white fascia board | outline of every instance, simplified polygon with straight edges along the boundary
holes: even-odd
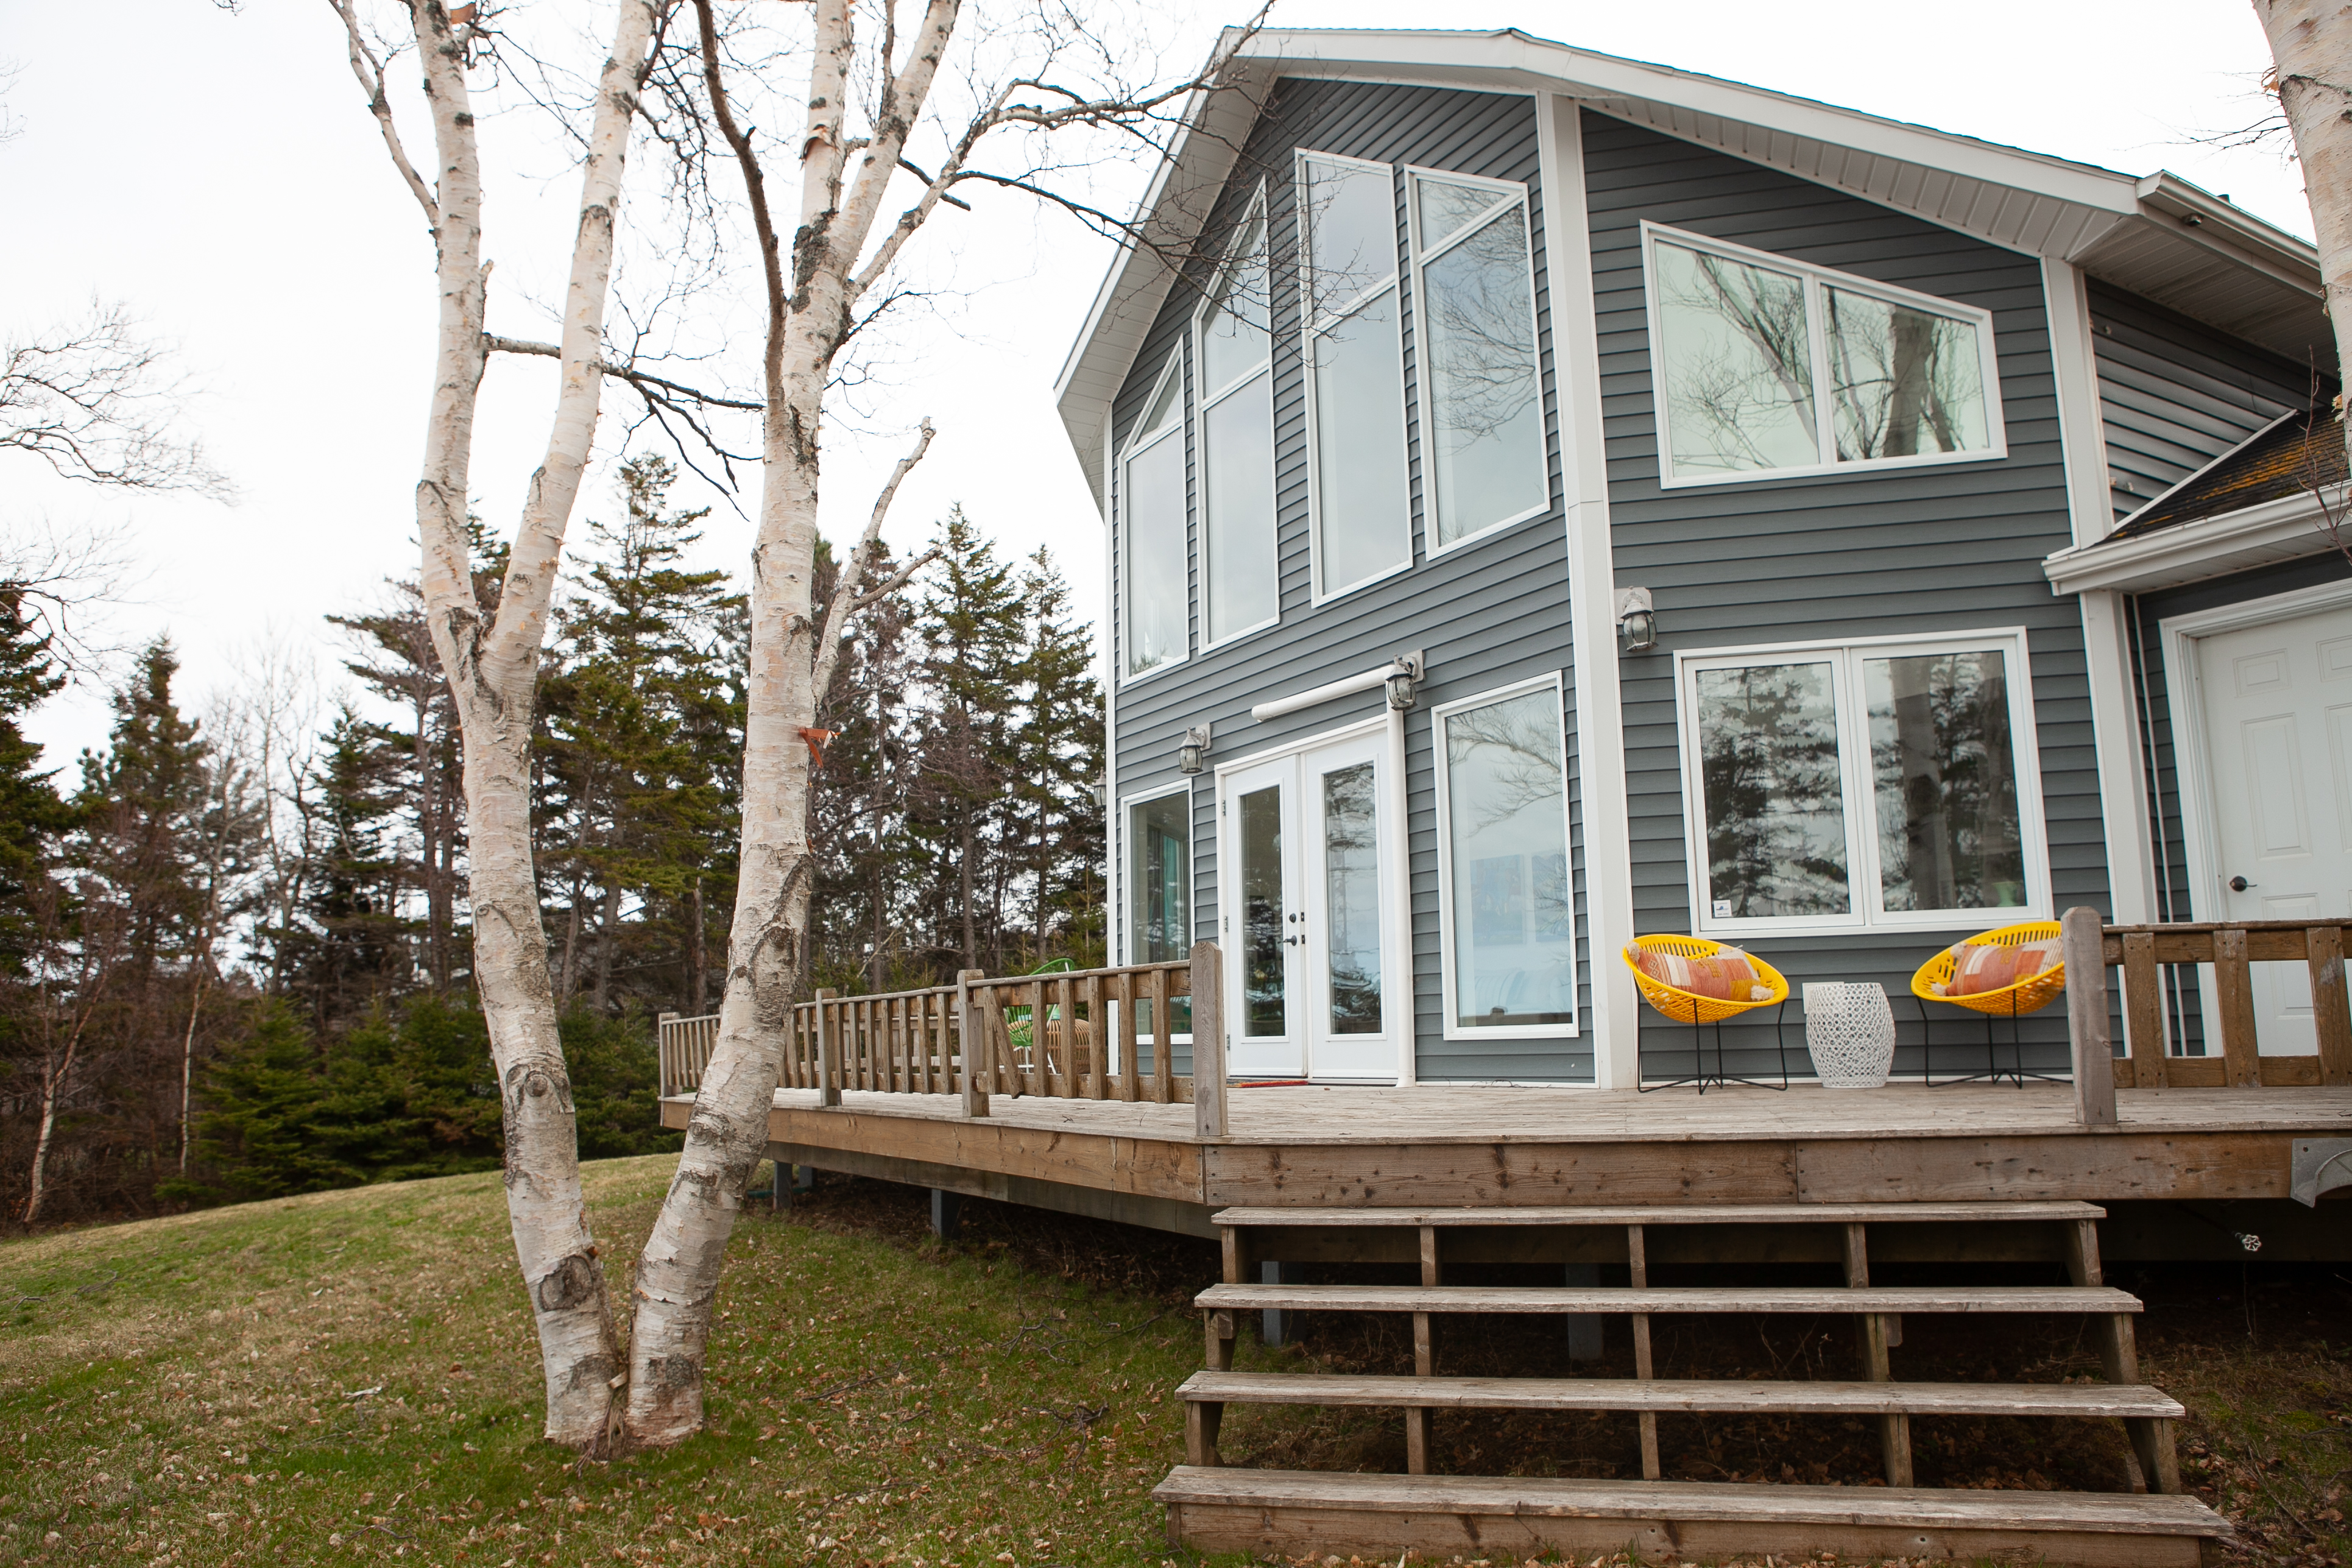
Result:
[[[2271,563],[2321,553],[2333,548],[2321,506],[2312,495],[2303,494],[2262,503],[2212,518],[2168,527],[2138,538],[2115,539],[2061,551],[2044,558],[2044,571],[2056,594],[2072,594],[2100,590],[2143,593],[2207,579]],[[2327,506],[2342,510],[2352,487],[2336,486]]]
[[[2179,229],[2194,243],[2240,265],[2249,267],[2316,295],[2321,285],[2317,247],[2267,223],[2166,170],[2137,182],[2143,216]]]

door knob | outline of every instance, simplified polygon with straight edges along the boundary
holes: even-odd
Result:
[[[2231,891],[2243,892],[2257,885],[2249,882],[2242,874],[2231,878],[2228,886]]]

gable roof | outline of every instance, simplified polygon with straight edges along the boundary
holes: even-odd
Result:
[[[2342,486],[2347,476],[2347,457],[2341,413],[2331,410],[2315,417],[2301,410],[2291,411],[2147,502],[2116,525],[2108,539],[2130,539],[2267,502]]]
[[[1231,89],[1194,99],[1175,143],[1140,202],[1137,222],[1158,241],[1181,247],[1226,176],[1276,80],[1285,77],[1355,79],[1487,91],[1562,93],[1599,111],[1827,185],[2020,252],[2066,260],[2093,276],[2291,358],[2335,367],[2315,247],[2166,173],[2138,177],[1675,68],[1583,50],[1517,31],[1267,29],[1246,40],[1236,54]],[[1101,504],[1103,420],[1175,277],[1152,247],[1127,246],[1114,261],[1055,384],[1065,427]]]

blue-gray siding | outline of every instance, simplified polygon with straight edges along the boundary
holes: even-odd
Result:
[[[1653,589],[1661,639],[1655,651],[1622,662],[1637,926],[1654,932],[1693,930],[1673,676],[1673,651],[1969,628],[2027,627],[2056,904],[2103,903],[2107,885],[2078,608],[2053,595],[2039,562],[2071,541],[2043,294],[2037,261],[1824,187],[1587,111],[1583,120],[1617,581]],[[1668,490],[1660,487],[1639,225],[1643,218],[1987,309],[1994,318],[2008,455],[1996,461]],[[1900,1071],[1917,1067],[1919,1027],[1907,994],[1909,977],[1951,934],[1874,934],[1748,943],[1791,978],[1879,980],[1897,1001]],[[1687,1058],[1692,1035],[1644,1012],[1645,1069]],[[1738,1030],[1740,1066],[1767,1064],[1774,1026],[1768,1021]],[[1938,1066],[1958,1065],[1960,1042],[1983,1037],[1969,1025],[1940,1023]],[[2032,1019],[2025,1028],[2046,1059],[2063,1050],[2063,1020]]]
[[[2310,370],[2095,279],[2090,281],[2088,296],[2116,516],[2126,515],[2290,409],[2305,407],[2310,398]]]
[[[1380,714],[1383,700],[1374,692],[1262,725],[1248,719],[1251,705],[1360,672],[1409,648],[1425,648],[1432,663],[1418,709],[1406,716],[1406,805],[1416,1072],[1424,1079],[1570,1080],[1591,1078],[1591,1047],[1578,1038],[1445,1041],[1441,1018],[1432,707],[1570,666],[1564,534],[1558,510],[1432,561],[1421,538],[1420,458],[1411,353],[1412,284],[1405,279],[1409,427],[1416,540],[1414,569],[1319,606],[1311,604],[1305,395],[1296,293],[1286,266],[1276,266],[1275,399],[1280,624],[1117,691],[1118,792],[1128,797],[1175,781],[1175,748],[1188,725],[1212,724],[1216,759],[1228,760]],[[1278,85],[1209,225],[1213,237],[1265,182],[1278,258],[1295,253],[1294,153],[1303,149],[1527,183],[1536,236],[1542,223],[1532,100],[1523,97],[1361,84],[1286,80]],[[1115,431],[1123,439],[1170,353],[1183,353],[1198,289],[1180,284],[1154,323],[1114,409]],[[1195,783],[1196,907],[1202,936],[1217,936],[1218,878],[1212,780]],[[1577,920],[1580,1004],[1589,994],[1580,816],[1577,813],[1572,675],[1562,720],[1570,738],[1570,851]],[[1537,287],[1554,498],[1559,495],[1549,304],[1538,244]],[[1404,220],[1400,176],[1397,217],[1401,245]]]

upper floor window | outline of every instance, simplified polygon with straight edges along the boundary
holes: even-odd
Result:
[[[1172,353],[1120,458],[1118,499],[1120,531],[1123,672],[1129,679],[1180,662],[1187,657],[1189,601],[1182,355]]]
[[[1203,568],[1203,644],[1214,645],[1276,620],[1278,612],[1266,224],[1262,195],[1253,205],[1229,248],[1227,260],[1197,322]]]
[[[1998,458],[2005,452],[1990,315],[1980,310],[1645,223],[1643,229],[1662,484],[1674,485],[1877,466]]]
[[[1549,505],[1527,198],[1523,184],[1416,170],[1410,174],[1423,407],[1424,496],[1433,553],[1475,534],[1543,512]]]
[[[1310,500],[1314,594],[1319,599],[1410,566],[1412,561],[1394,177],[1390,165],[1303,153],[1298,163],[1298,219],[1306,264],[1300,270],[1311,433]]]

